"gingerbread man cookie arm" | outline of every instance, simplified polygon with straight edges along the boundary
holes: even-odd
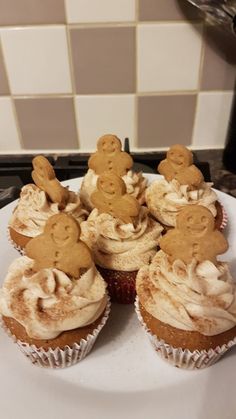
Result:
[[[223,234],[220,231],[216,230],[213,233],[212,242],[213,242],[216,249],[216,253],[217,255],[225,253],[228,249],[229,246],[227,241]]]
[[[124,195],[121,199],[115,201],[113,206],[114,210],[114,215],[120,219],[125,223],[133,223],[135,217],[137,217],[139,213],[140,207],[140,206],[136,199],[128,195]]]
[[[45,244],[45,240],[42,234],[39,236],[34,238],[30,240],[27,244],[25,249],[26,255],[30,258],[34,260],[34,268],[36,271],[41,269],[50,267],[51,266],[50,262],[51,254],[51,244],[50,246],[48,238],[46,243]]]
[[[135,217],[138,216],[140,209],[140,205],[138,201],[133,197],[127,194],[122,197],[121,204],[123,207],[124,208],[128,208],[129,210],[129,214],[131,217]]]
[[[78,253],[78,257],[80,258],[81,263],[81,268],[88,268],[92,265],[93,259],[92,261],[91,253],[89,248],[86,244],[81,241],[79,241],[75,246]]]
[[[198,187],[204,180],[204,178],[201,172],[195,165],[192,165],[184,169],[177,174],[176,173],[175,179],[182,185],[186,185]]]
[[[120,164],[121,162],[122,167],[124,167],[123,173],[120,175],[122,176],[126,174],[127,170],[131,169],[133,165],[133,160],[131,156],[127,153],[125,152],[121,152],[120,155],[120,160],[121,158]]]
[[[94,171],[96,172],[96,165],[97,167],[96,163],[98,159],[98,152],[95,152],[95,153],[91,155],[88,161],[88,167]]]
[[[177,229],[173,230],[169,230],[165,235],[160,238],[159,243],[160,248],[172,258],[175,253],[176,253],[176,249],[178,249],[180,245],[181,236]]]
[[[167,159],[165,159],[161,161],[157,168],[158,172],[162,175],[164,176],[164,177],[168,182],[172,180],[175,176],[175,172],[171,165],[170,164]]]
[[[91,201],[93,204],[95,208],[97,208],[100,213],[103,212],[107,212],[107,204],[105,200],[103,195],[102,195],[100,191],[96,191],[92,193],[91,197]]]

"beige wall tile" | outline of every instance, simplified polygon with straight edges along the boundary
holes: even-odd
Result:
[[[197,146],[224,146],[226,138],[233,96],[233,92],[203,92],[199,94],[196,115],[195,127],[194,129],[193,144]]]
[[[0,29],[0,33],[2,41],[2,46],[9,79],[10,87],[13,94],[38,94],[61,93],[71,93],[71,84],[67,45],[66,32],[64,26],[48,26],[38,27],[34,27],[8,28]]]
[[[21,131],[24,148],[29,149],[70,149],[78,147],[73,100],[70,98],[51,98],[31,99],[16,99],[15,102],[19,124]]]
[[[224,31],[211,26],[205,29],[205,49],[202,73],[201,88],[203,90],[233,90],[236,80],[236,41],[234,36]]]
[[[135,0],[65,0],[66,4],[68,23],[86,22],[116,22],[135,21]]]
[[[0,95],[5,95],[9,94],[9,89],[8,82],[7,80],[5,67],[3,57],[1,45],[1,42],[0,45]]]
[[[157,20],[163,21],[163,20],[167,21],[172,20],[195,20],[200,18],[201,16],[197,8],[188,3],[186,0],[139,0],[139,19],[142,21],[153,21]]]
[[[198,85],[201,52],[202,40],[201,34],[202,26],[185,23],[159,23],[155,24],[138,24],[138,92],[190,90],[197,89]]]
[[[0,0],[0,25],[13,25],[49,23],[65,23],[65,18],[64,1],[62,0]]]
[[[144,96],[138,98],[138,147],[166,147],[178,143],[187,145],[191,144],[193,126],[196,103],[196,95],[191,95],[177,95],[155,96]]]
[[[135,86],[135,29],[132,27],[120,27],[112,28],[97,28],[73,29],[70,31],[74,68],[76,91],[79,94],[124,93],[130,93],[134,92]]]
[[[84,96],[76,96],[76,105],[78,123],[79,129],[80,147],[85,150],[94,150],[98,138],[107,133],[113,133],[123,140],[126,136],[130,138],[130,144],[133,146],[135,118],[135,95],[105,95],[99,96],[88,95]]]
[[[20,150],[21,148],[18,134],[17,130],[16,123],[13,111],[11,99],[8,97],[0,97],[0,151],[15,150]]]

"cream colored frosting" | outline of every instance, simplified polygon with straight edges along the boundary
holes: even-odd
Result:
[[[71,279],[63,272],[53,268],[47,269],[43,269],[35,273],[31,270],[34,262],[26,256],[23,256],[14,261],[11,265],[0,292],[0,313],[5,316],[13,318],[24,326],[29,336],[36,339],[52,339],[58,336],[61,332],[78,328],[83,327],[93,322],[101,315],[105,308],[107,303],[106,286],[103,279],[96,269],[94,265],[77,279]]]
[[[50,202],[47,198],[46,193],[33,184],[28,184],[22,188],[20,197],[18,204],[13,213],[9,222],[9,224],[13,229],[19,233],[29,237],[35,237],[43,232],[45,224],[49,217],[58,213],[61,212],[57,203]],[[73,216],[79,223],[87,218],[88,213],[82,206],[79,196],[70,190],[69,195],[69,201],[63,211],[64,212]]]
[[[137,275],[136,284],[137,293],[142,304],[146,310],[155,318],[173,327],[187,331],[197,331],[204,335],[210,336],[219,334],[228,330],[236,325],[236,285],[231,276],[226,263],[219,261],[216,267],[212,262],[206,261],[197,264],[195,260],[186,266],[182,261],[177,260],[171,265],[168,260],[167,256],[163,251],[159,251],[154,258],[150,266],[146,266],[141,269]]]
[[[135,197],[141,205],[145,202],[145,192],[147,184],[147,179],[143,177],[141,172],[138,173],[131,170],[129,170],[126,175],[122,177],[126,185],[127,193]],[[90,199],[92,193],[95,191],[98,177],[94,170],[89,169],[86,175],[85,175],[81,186],[80,195],[81,200],[87,209],[91,211],[94,207]]]
[[[135,225],[131,223],[125,224],[120,220],[106,213],[100,214],[96,208],[93,210],[86,221],[81,223],[81,240],[85,241],[89,247],[93,250],[96,263],[101,266],[110,269],[125,271],[131,271],[138,270],[144,264],[148,264],[156,252],[159,241],[162,228],[159,223],[149,217],[147,208],[141,207],[140,213]]]
[[[176,226],[176,217],[183,206],[190,204],[201,205],[209,209],[215,218],[217,212],[215,204],[217,200],[217,196],[211,187],[214,184],[210,183],[202,182],[199,188],[194,190],[189,190],[188,185],[180,185],[175,179],[168,183],[164,178],[153,182],[146,190],[146,199],[147,205],[150,211],[159,221],[168,226]]]

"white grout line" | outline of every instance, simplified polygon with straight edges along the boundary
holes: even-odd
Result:
[[[86,154],[94,152],[94,148],[92,149],[84,149],[80,150],[76,149],[45,149],[19,150],[10,150],[0,151],[0,155],[16,155],[16,154],[20,155],[25,154],[25,155],[34,154],[50,154],[57,155],[80,154]],[[168,147],[143,148],[143,147],[138,148],[136,147],[131,147],[131,152],[138,152],[142,153],[159,152],[166,151],[169,149],[169,145]],[[187,147],[192,150],[200,150],[198,151],[205,150],[203,151],[210,150],[223,150],[223,146],[217,145],[205,145],[203,146],[191,145]]]
[[[202,77],[203,67],[205,52],[205,41],[204,37],[205,33],[205,27],[203,24],[202,33],[202,41],[201,50],[199,67],[198,82],[198,90],[196,100],[196,104],[194,117],[192,133],[191,142],[192,145],[193,143],[196,127],[197,117],[199,105],[199,94],[201,90],[200,91]]]

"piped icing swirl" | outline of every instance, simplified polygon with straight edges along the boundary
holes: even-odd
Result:
[[[150,211],[159,221],[168,226],[176,226],[176,217],[182,208],[187,205],[202,205],[209,209],[215,218],[217,212],[215,204],[217,200],[217,196],[211,187],[214,184],[210,183],[202,182],[198,189],[190,190],[188,185],[180,185],[175,179],[169,182],[164,179],[160,179],[153,182],[146,191],[146,199],[147,205]]]
[[[51,216],[61,212],[58,204],[49,201],[45,192],[33,184],[28,184],[22,188],[21,194],[17,206],[14,211],[9,222],[9,226],[19,233],[29,237],[35,237],[42,233],[46,222]],[[79,196],[70,190],[69,195],[69,200],[62,212],[64,212],[73,216],[79,223],[87,218],[88,213],[82,206]]]
[[[148,312],[155,318],[173,327],[187,331],[196,331],[207,336],[213,336],[224,332],[230,329],[236,325],[236,287],[226,263],[220,261],[216,267],[211,261],[206,261],[199,263],[193,260],[190,264],[186,265],[182,261],[177,260],[172,264],[168,261],[168,257],[163,251],[159,251],[154,258],[150,266],[143,267],[139,272],[136,279],[136,290],[141,303],[147,312]]]
[[[147,184],[147,179],[143,177],[142,172],[134,172],[130,169],[122,178],[126,185],[127,193],[136,198],[141,205],[145,202],[145,192]],[[87,209],[91,211],[94,207],[92,203],[90,198],[92,194],[96,189],[96,187],[98,176],[93,169],[89,169],[86,175],[85,175],[81,186],[80,195],[81,200]]]
[[[104,213],[100,214],[96,208],[92,211],[87,220],[81,224],[81,239],[93,250],[96,263],[104,268],[125,271],[131,271],[138,270],[142,265],[150,263],[151,259],[155,255],[162,229],[159,223],[149,217],[147,208],[141,206],[141,211],[135,224],[130,223],[125,224],[120,220],[115,218],[111,215]]]
[[[104,281],[96,269],[94,265],[84,273],[83,273],[79,279],[71,279],[64,273],[57,269],[43,269],[37,272],[32,271],[33,264],[33,260],[25,256],[15,260],[11,265],[0,292],[0,313],[5,316],[13,318],[21,324],[26,330],[29,337],[37,339],[52,339],[58,336],[61,332],[85,326],[92,323],[101,315],[105,308],[107,303],[106,286]]]

